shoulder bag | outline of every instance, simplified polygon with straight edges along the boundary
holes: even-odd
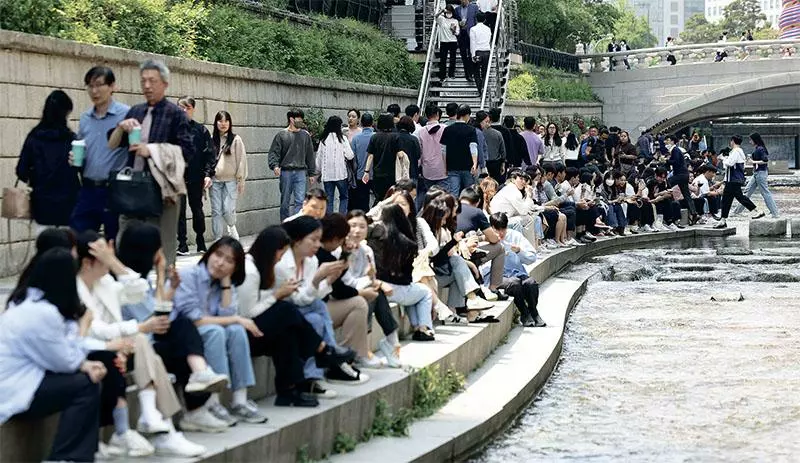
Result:
[[[163,210],[163,200],[160,187],[149,171],[136,171],[128,166],[119,171],[111,172],[109,179],[109,207],[113,212],[131,217],[139,218],[160,217]]]

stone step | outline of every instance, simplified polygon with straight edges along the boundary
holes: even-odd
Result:
[[[787,232],[787,218],[782,218],[774,219],[765,217],[763,218],[749,221],[749,236],[786,236]]]

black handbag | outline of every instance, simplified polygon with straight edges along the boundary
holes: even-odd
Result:
[[[355,155],[354,158],[349,160],[345,158],[345,162],[347,170],[347,181],[349,189],[356,189],[358,180],[357,178],[357,171],[358,169]]]
[[[161,217],[163,209],[163,201],[160,187],[149,171],[134,171],[129,166],[119,171],[112,172],[109,176],[109,209],[118,214],[136,218]]]

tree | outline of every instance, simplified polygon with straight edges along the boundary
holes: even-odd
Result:
[[[747,30],[755,31],[766,26],[766,15],[762,13],[759,0],[735,0],[724,8],[722,24],[724,30],[728,31],[729,35],[738,35]]]
[[[620,17],[614,22],[613,31],[617,40],[625,40],[629,47],[633,49],[649,48],[655,46],[658,40],[652,32],[648,23],[644,17],[637,16],[626,0],[623,0],[618,3],[617,8],[620,13]]]
[[[680,38],[683,43],[709,43],[717,41],[723,30],[723,26],[718,23],[711,23],[707,21],[703,13],[696,13],[686,21],[683,32],[680,33]]]
[[[619,12],[615,6],[611,4],[589,0],[518,0],[518,16],[521,40],[535,45],[567,51],[571,53],[575,51],[575,44],[579,42],[588,43],[612,33],[614,23],[619,16]]]

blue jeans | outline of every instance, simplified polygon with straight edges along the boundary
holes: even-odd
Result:
[[[768,188],[768,171],[764,170],[760,171],[755,171],[745,187],[744,193],[749,199],[758,188],[770,213],[774,217],[779,217],[779,212],[777,206]],[[743,205],[739,204],[734,211],[734,214],[740,214],[744,209]]]
[[[432,299],[431,290],[426,286],[420,283],[413,283],[410,285],[398,285],[390,284],[393,290],[392,296],[387,296],[388,300],[406,308],[410,323],[414,327],[433,327],[432,314]]]
[[[333,322],[325,304],[321,299],[318,299],[307,306],[297,308],[307,321],[321,337],[326,344],[332,347],[337,346],[334,329]],[[306,379],[322,379],[324,374],[323,370],[317,366],[316,361],[313,357],[308,358],[304,367],[304,374]]]
[[[607,225],[613,228],[623,228],[627,226],[627,219],[625,216],[624,211],[621,204],[610,204],[607,213]]]
[[[224,326],[213,324],[197,326],[198,333],[202,336],[205,357],[208,364],[216,373],[229,375],[230,381],[230,390],[236,390],[255,386],[255,377],[251,359],[249,341],[245,328],[238,324]]]
[[[236,227],[236,202],[238,198],[237,181],[220,181],[214,180],[211,187],[210,196],[213,240],[219,240],[226,232],[228,227]]]
[[[480,288],[464,258],[459,255],[449,256],[449,261],[452,271],[450,275],[436,275],[436,279],[440,287],[449,287],[447,305],[452,308],[465,307],[465,296]]]
[[[475,180],[470,171],[449,171],[447,180],[449,185],[449,190],[451,194],[458,198],[461,191],[465,188],[474,184]]]
[[[339,207],[338,212],[341,214],[346,215],[348,211],[349,191],[349,186],[347,180],[340,180],[338,181],[327,181],[323,182],[324,189],[328,198],[327,203],[327,213],[329,214],[333,213],[334,195],[335,190],[338,190],[339,194]]]
[[[99,232],[102,224],[106,239],[115,239],[117,235],[119,227],[119,216],[108,209],[108,189],[103,187],[84,186],[79,190],[78,198],[70,219],[70,227],[77,232],[82,232],[88,230],[93,230]]]
[[[281,221],[292,215],[296,214],[301,208],[306,190],[306,170],[281,170],[279,187],[281,195],[280,216]],[[289,209],[292,202],[293,198],[293,208]]]

